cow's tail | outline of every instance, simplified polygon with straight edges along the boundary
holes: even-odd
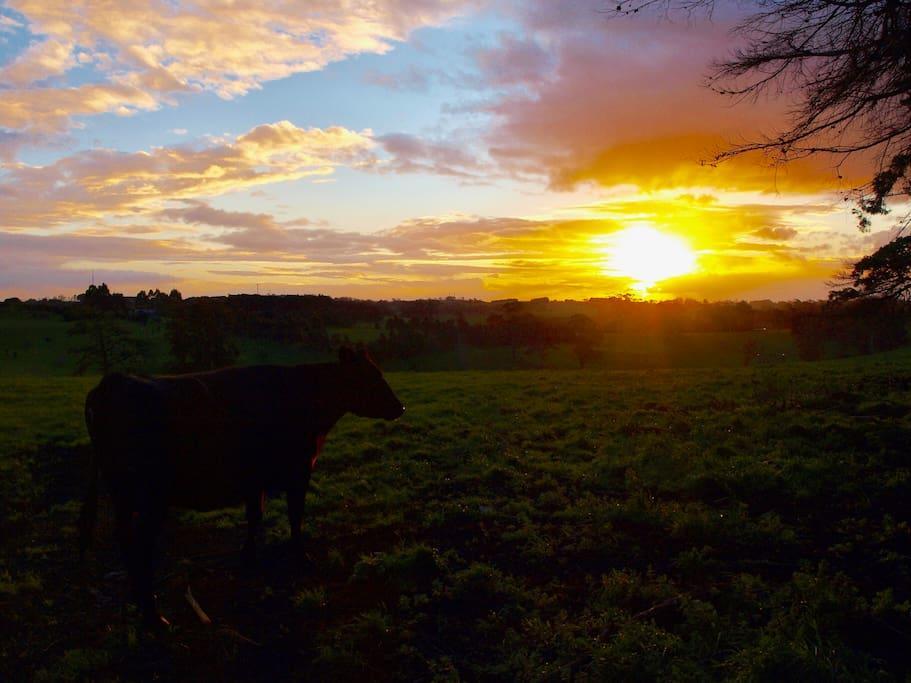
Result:
[[[85,417],[88,430],[93,443],[90,452],[86,492],[83,501],[78,524],[80,557],[84,556],[86,550],[92,547],[93,533],[97,518],[98,498],[98,483],[99,475],[95,441],[96,437],[93,421],[92,396],[94,392],[90,392],[86,401]]]

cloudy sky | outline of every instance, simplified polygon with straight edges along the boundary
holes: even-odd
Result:
[[[603,0],[287,0],[232,0],[96,2],[89,0],[0,0],[0,297],[72,294],[104,279],[117,291],[178,287],[185,295],[245,292],[314,293],[375,298],[442,296],[586,298],[635,290],[657,298],[822,298],[826,280],[847,261],[871,251],[888,237],[888,221],[877,222],[871,234],[860,234],[843,196],[864,170],[820,159],[775,169],[756,156],[713,167],[698,163],[726,146],[775,132],[792,104],[781,98],[736,104],[702,86],[712,60],[724,57],[736,43],[729,30],[739,17],[722,7],[710,19],[668,21],[657,16],[611,17]],[[685,251],[684,265],[662,261],[677,250]]]

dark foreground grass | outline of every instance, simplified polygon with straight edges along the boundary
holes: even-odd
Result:
[[[101,515],[98,549],[81,564],[73,551],[81,464],[87,456],[80,407],[87,380],[0,381],[3,519],[0,523],[0,680],[183,679],[452,680],[904,680],[911,666],[911,575],[908,503],[911,486],[911,357],[897,354],[852,361],[734,370],[389,374],[389,380],[409,408],[396,424],[345,418],[330,438],[308,495],[308,557],[297,558],[287,550],[283,500],[270,500],[262,565],[254,573],[241,570],[237,552],[244,534],[240,510],[177,516],[166,533],[168,557],[160,573],[161,607],[175,625],[166,633],[146,634],[124,606],[125,579],[111,543],[110,516]],[[188,586],[215,623],[203,627],[183,598]]]

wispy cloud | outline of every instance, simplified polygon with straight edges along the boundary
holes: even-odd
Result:
[[[160,208],[164,201],[214,195],[273,182],[330,174],[337,165],[357,166],[374,162],[370,131],[355,132],[342,127],[318,128],[300,128],[285,120],[276,123],[260,125],[233,139],[214,144],[169,146],[138,152],[124,152],[102,149],[86,151],[63,157],[45,166],[10,165],[0,173],[0,213],[5,228],[47,228],[80,221],[134,213]]]
[[[793,239],[799,234],[797,230],[793,228],[777,227],[764,227],[752,232],[751,235],[767,240],[774,241],[785,241]]]

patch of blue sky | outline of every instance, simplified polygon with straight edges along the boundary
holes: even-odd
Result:
[[[239,135],[261,124],[287,120],[302,128],[342,125],[354,130],[371,129],[375,132],[421,131],[436,126],[442,105],[448,100],[443,94],[391,91],[370,86],[345,71],[351,68],[347,62],[330,65],[323,71],[300,74],[264,84],[262,88],[232,100],[223,100],[213,93],[181,94],[174,96],[177,107],[165,103],[157,110],[125,116],[105,114],[85,119],[85,127],[73,132],[78,146],[86,148],[100,146],[132,151],[173,144],[206,136]]]
[[[503,26],[501,21],[490,20],[487,24],[469,25],[456,21],[444,27],[423,29],[414,33],[407,42],[394,44],[385,54],[363,54],[330,64],[323,69],[263,83],[261,88],[232,100],[224,100],[212,93],[182,93],[173,96],[176,106],[165,103],[155,111],[139,112],[127,117],[109,114],[84,119],[85,128],[72,132],[78,146],[91,147],[100,146],[132,151],[173,144],[207,135],[238,135],[258,125],[287,119],[299,127],[324,127],[339,125],[356,130],[371,129],[377,134],[400,132],[431,135],[448,126],[458,127],[461,123],[449,112],[451,104],[463,102],[471,96],[462,82],[474,69],[471,51],[489,40]],[[393,88],[377,85],[377,76],[404,79],[403,87]],[[426,84],[408,83],[409,74],[420,74]]]
[[[14,61],[29,45],[36,38],[28,29],[24,17],[18,13],[0,6],[0,66],[4,66]]]

